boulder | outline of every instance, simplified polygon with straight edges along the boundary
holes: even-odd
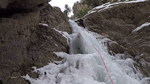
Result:
[[[0,0],[0,9],[32,9],[32,8],[44,3],[47,3],[52,0]]]
[[[1,14],[0,12],[0,17],[4,17],[7,16],[7,17],[13,14],[18,13],[24,13],[27,12],[25,13],[30,12],[36,9],[36,7],[40,7],[44,5],[44,4],[49,2],[51,0],[0,0],[0,8]]]

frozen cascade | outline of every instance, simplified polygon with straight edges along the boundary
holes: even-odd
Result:
[[[125,55],[123,54],[117,54],[114,56],[112,56],[108,53],[107,48],[104,44],[105,40],[106,41],[110,39],[96,39],[93,35],[97,35],[100,37],[101,35],[96,34],[93,32],[91,32],[78,26],[74,21],[70,20],[70,24],[72,28],[72,34],[70,35],[65,32],[66,33],[63,33],[68,40],[68,44],[70,47],[70,54],[68,54],[64,52],[53,52],[56,53],[58,57],[60,57],[65,58],[61,61],[54,61],[57,63],[51,63],[41,68],[32,67],[34,68],[34,72],[38,72],[39,74],[39,78],[32,78],[27,75],[22,77],[28,80],[29,80],[31,84],[112,84],[101,58],[97,52],[93,47],[94,46],[101,54],[103,58],[114,84],[150,84],[147,82],[148,78],[142,78],[142,76],[139,72],[139,70],[134,67],[133,63],[136,63],[131,59],[130,58],[124,59],[120,59]]]

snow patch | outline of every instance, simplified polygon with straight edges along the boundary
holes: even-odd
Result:
[[[133,33],[140,30],[144,27],[149,26],[150,24],[149,22],[147,22],[143,24],[132,31],[132,33]]]
[[[58,47],[58,45],[56,44],[54,45]]]
[[[39,23],[39,25],[46,26],[48,26],[48,24],[43,23]]]

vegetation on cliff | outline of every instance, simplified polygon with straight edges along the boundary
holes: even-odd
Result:
[[[68,16],[71,11],[71,8],[67,5],[69,4],[65,4],[65,11],[64,9],[63,13]]]
[[[92,9],[92,8],[100,5],[109,1],[110,0],[103,0],[105,1],[97,0],[82,0],[79,2],[74,3],[73,10],[74,16],[78,18],[79,18],[85,15],[85,13],[86,15],[88,11]]]

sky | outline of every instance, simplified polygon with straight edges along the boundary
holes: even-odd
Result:
[[[51,4],[53,6],[57,6],[61,8],[62,11],[64,11],[65,4],[69,4],[67,5],[72,9],[74,3],[78,1],[81,1],[79,0],[52,0],[48,3]],[[69,15],[69,18],[72,14],[73,16],[73,12],[72,11]]]

